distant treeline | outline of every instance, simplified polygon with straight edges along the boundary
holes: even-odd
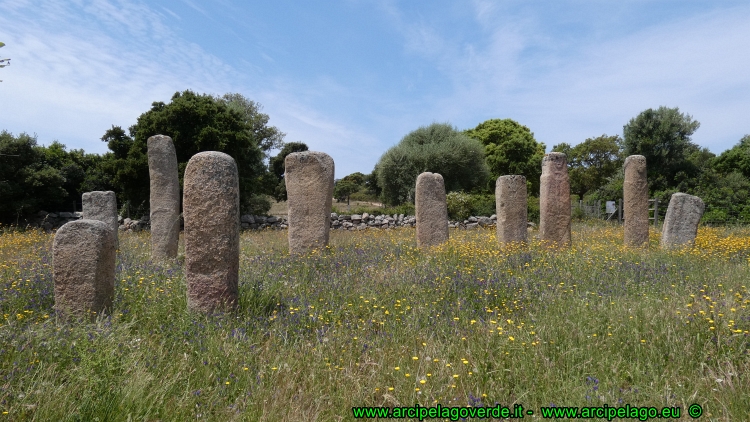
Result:
[[[147,139],[157,133],[172,137],[176,149],[181,184],[186,162],[197,152],[212,150],[226,152],[238,162],[242,213],[264,215],[270,208],[270,199],[285,200],[284,159],[289,153],[308,150],[303,142],[284,143],[284,133],[268,124],[269,116],[261,112],[261,105],[236,93],[218,97],[185,91],[175,93],[170,103],[156,102],[127,131],[114,125],[101,138],[110,151],[102,155],[71,149],[56,141],[47,146],[40,146],[36,137],[23,133],[16,136],[6,131],[0,132],[0,223],[20,223],[39,211],[79,211],[82,193],[95,190],[113,190],[123,213],[137,217],[148,212],[149,186]],[[671,194],[678,191],[700,196],[708,205],[708,217],[715,221],[735,220],[750,221],[750,135],[746,135],[733,147],[718,156],[692,142],[691,137],[700,123],[676,108],[646,109],[623,126],[623,137],[603,135],[587,139],[575,146],[565,143],[554,145],[551,150],[567,154],[572,194],[583,200],[609,200],[621,198],[624,176],[621,165],[628,155],[644,155],[647,160],[650,197],[666,202]],[[460,131],[447,123],[437,123],[414,130],[383,154],[372,171],[367,174],[357,172],[336,181],[335,196],[341,200],[355,199],[381,202],[394,206],[413,203],[415,179],[424,170],[443,174],[447,191],[459,193],[466,214],[474,207],[479,214],[488,214],[493,208],[494,181],[501,175],[516,174],[526,175],[531,215],[538,192],[542,158],[547,146],[536,140],[530,129],[510,119],[490,119],[471,129]]]

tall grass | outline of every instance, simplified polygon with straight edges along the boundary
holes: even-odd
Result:
[[[289,256],[285,231],[246,232],[241,236],[240,305],[237,313],[202,316],[188,313],[181,258],[163,265],[150,262],[148,233],[121,234],[114,310],[95,324],[64,324],[54,321],[50,250],[52,235],[31,231],[21,233],[6,230],[0,237],[0,420],[175,420],[291,420],[322,421],[352,420],[352,406],[482,406],[522,404],[527,410],[547,406],[681,406],[684,419],[690,404],[702,404],[706,420],[744,420],[750,415],[750,297],[749,288],[750,229],[701,228],[695,247],[669,252],[658,250],[658,233],[652,232],[648,250],[624,249],[621,227],[591,224],[574,226],[574,246],[564,251],[548,251],[533,241],[528,247],[497,248],[493,230],[452,231],[449,243],[427,252],[416,249],[414,229],[332,233],[329,247],[300,258]]]

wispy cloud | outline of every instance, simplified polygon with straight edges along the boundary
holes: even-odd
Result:
[[[573,44],[566,40],[558,40],[547,30],[541,16],[499,7],[494,2],[476,1],[474,7],[476,23],[488,34],[471,42],[450,39],[436,28],[424,28],[424,22],[399,22],[404,28],[404,47],[415,54],[422,54],[451,82],[450,93],[440,98],[427,112],[439,119],[451,120],[460,126],[472,126],[488,118],[513,118],[531,127],[538,139],[550,146],[560,142],[577,143],[602,133],[622,133],[622,125],[646,108],[668,105],[691,114],[703,124],[693,140],[718,152],[730,147],[745,133],[750,132],[746,117],[748,112],[747,99],[750,95],[750,75],[745,70],[750,66],[750,57],[743,52],[750,51],[750,7],[738,7],[682,18],[669,22],[633,28],[619,36],[578,36]]]
[[[220,93],[229,91],[230,81],[237,77],[233,69],[198,46],[182,40],[164,24],[164,16],[141,3],[124,1],[35,2],[18,0],[0,3],[5,12],[0,17],[0,33],[11,51],[14,62],[10,72],[5,72],[0,107],[4,130],[36,132],[43,144],[58,139],[70,147],[83,148],[90,152],[104,152],[104,145],[96,141],[111,124],[128,126],[156,100],[168,101],[174,92],[190,88],[203,92]],[[35,127],[28,127],[31,120]]]

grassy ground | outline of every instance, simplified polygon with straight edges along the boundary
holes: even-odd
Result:
[[[451,231],[451,242],[427,253],[416,248],[413,229],[331,233],[330,248],[302,257],[288,256],[285,231],[246,232],[241,236],[240,307],[236,313],[207,317],[188,314],[181,259],[162,266],[149,261],[148,233],[120,235],[115,306],[111,315],[92,325],[56,323],[52,310],[51,234],[5,231],[0,237],[0,420],[82,421],[287,420],[324,421],[353,420],[352,406],[484,406],[521,404],[535,413],[525,419],[539,420],[541,406],[680,406],[683,421],[691,404],[703,406],[702,420],[739,421],[750,415],[750,291],[750,229],[702,228],[695,248],[662,253],[654,231],[648,251],[623,249],[621,227],[605,225],[575,225],[573,248],[550,252],[533,243],[527,248],[497,248],[493,230]]]

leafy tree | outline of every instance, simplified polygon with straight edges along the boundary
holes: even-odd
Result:
[[[677,188],[680,182],[696,177],[700,171],[693,162],[689,160],[689,155],[701,149],[692,142],[690,137],[700,126],[699,121],[694,121],[690,115],[681,113],[678,108],[669,108],[662,106],[655,110],[647,109],[631,120],[623,128],[624,140],[623,144],[625,156],[636,154],[646,156],[650,192],[653,196],[654,192]]]
[[[714,169],[721,174],[728,174],[735,171],[739,172],[750,179],[750,134],[744,136],[735,146],[719,155],[714,162]]]
[[[606,184],[608,178],[612,177],[623,164],[620,147],[623,140],[618,136],[609,136],[605,134],[595,138],[589,138],[574,147],[564,143],[554,146],[552,151],[565,153],[568,160],[569,174],[572,193],[576,194],[581,198]]]
[[[274,178],[275,187],[272,196],[278,201],[287,201],[287,196],[286,187],[284,178],[285,168],[285,159],[287,155],[296,152],[308,151],[308,146],[301,142],[291,142],[284,145],[278,155],[270,159],[269,165],[270,171]]]
[[[238,112],[243,118],[250,136],[263,153],[265,158],[269,158],[269,152],[274,149],[279,149],[283,147],[285,134],[281,132],[277,127],[268,125],[269,117],[267,114],[261,113],[262,106],[258,103],[251,100],[238,93],[229,93],[219,97],[214,97],[217,101],[224,104],[231,110]]]
[[[544,144],[536,141],[533,134],[528,127],[522,125],[511,119],[491,119],[479,124],[476,128],[467,130],[464,133],[471,137],[480,141],[484,147],[484,155],[491,174],[489,189],[494,190],[494,183],[498,176],[515,174],[522,175],[526,177],[530,193],[538,191],[540,186],[541,164],[546,148]]]
[[[43,208],[53,208],[59,206],[68,195],[63,186],[65,179],[58,169],[45,162],[42,147],[38,146],[36,137],[23,133],[16,137],[6,131],[1,131],[0,136],[0,199],[0,220],[7,222],[18,222],[20,217]]]
[[[382,188],[378,184],[378,169],[377,164],[371,173],[365,177],[365,186],[369,195],[376,197],[380,197],[382,192]]]
[[[334,196],[338,201],[346,200],[348,206],[350,202],[349,199],[350,195],[360,190],[361,186],[356,184],[354,181],[350,180],[342,179],[337,182],[334,187]]]
[[[233,157],[238,166],[241,204],[243,211],[259,214],[265,213],[268,209],[257,209],[257,205],[271,207],[267,201],[258,201],[257,196],[265,190],[261,185],[266,168],[263,163],[263,154],[258,143],[266,142],[273,146],[275,141],[268,141],[265,135],[275,139],[284,135],[272,130],[264,131],[264,116],[259,116],[253,121],[251,105],[257,108],[257,104],[247,101],[243,112],[237,110],[242,97],[237,94],[230,94],[230,99],[218,100],[209,95],[198,95],[189,90],[175,93],[169,104],[154,102],[151,109],[140,116],[136,124],[130,127],[128,136],[121,128],[114,126],[103,136],[113,154],[103,167],[113,171],[112,179],[123,202],[127,201],[136,207],[147,206],[149,198],[149,182],[147,152],[147,138],[160,133],[173,139],[177,156],[180,184],[182,185],[185,167],[192,156],[203,151],[221,151]],[[234,102],[229,107],[226,102]]]
[[[10,65],[10,59],[0,59],[0,68],[3,68]],[[0,48],[4,47],[6,45],[2,42],[0,42]],[[1,83],[3,81],[1,80],[0,80]]]
[[[485,184],[489,173],[485,163],[482,146],[480,142],[465,135],[448,124],[433,123],[429,126],[422,127],[408,134],[395,146],[386,151],[376,165],[378,178],[377,185],[382,188],[382,198],[387,204],[397,205],[413,200],[416,178],[421,172],[432,172],[441,174],[444,178],[446,191],[463,190],[469,191]]]
[[[337,181],[334,187],[334,196],[338,201],[346,200],[348,206],[349,204],[351,195],[365,188],[365,182],[366,176],[360,172],[355,172]]]

